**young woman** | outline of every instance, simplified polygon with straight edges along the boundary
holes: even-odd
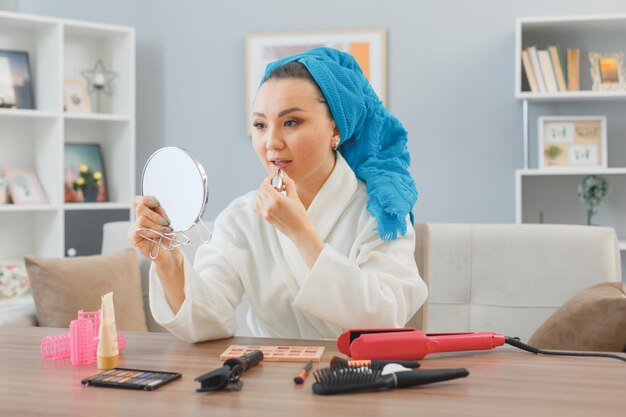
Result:
[[[404,127],[383,107],[352,56],[329,48],[318,48],[269,64],[253,105],[253,147],[268,174],[257,189],[233,201],[215,220],[212,240],[198,249],[193,266],[180,250],[162,251],[150,271],[150,304],[155,320],[181,339],[192,342],[231,336],[236,330],[234,312],[245,292],[250,302],[247,323],[255,336],[316,339],[335,337],[348,327],[402,327],[427,299],[427,289],[418,272],[414,259],[414,233],[409,214],[417,197],[414,183],[407,169],[409,160]],[[129,232],[129,241],[147,257],[150,243],[135,234],[138,227],[170,231],[166,212],[153,197],[136,197],[135,202],[136,219]],[[278,191],[270,184],[277,169],[281,170],[285,192]]]

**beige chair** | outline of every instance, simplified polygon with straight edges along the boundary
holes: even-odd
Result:
[[[615,231],[611,228],[588,226],[560,225],[467,224],[416,224],[416,258],[421,274],[429,286],[429,298],[427,303],[409,323],[413,327],[434,332],[475,331],[494,331],[528,340],[535,330],[557,309],[576,293],[594,284],[605,281],[621,281],[621,267],[619,250]]]

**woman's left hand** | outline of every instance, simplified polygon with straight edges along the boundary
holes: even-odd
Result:
[[[260,185],[255,207],[255,211],[268,222],[289,238],[298,248],[308,266],[312,267],[324,246],[309,218],[305,208],[298,195],[295,182],[283,171],[281,175],[283,180],[285,195],[276,190],[271,184],[272,176],[266,177]]]

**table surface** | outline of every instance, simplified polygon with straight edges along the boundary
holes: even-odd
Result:
[[[264,362],[242,375],[243,389],[237,392],[196,393],[199,384],[193,378],[221,366],[219,355],[231,344],[326,346],[322,362],[313,365],[315,370],[328,365],[330,359],[338,353],[334,341],[313,341],[238,337],[196,344],[185,343],[166,333],[125,333],[128,345],[120,358],[120,367],[181,372],[182,378],[151,392],[82,386],[80,382],[83,378],[97,373],[96,365],[72,366],[68,360],[43,359],[40,353],[40,342],[43,337],[68,331],[64,329],[34,328],[0,328],[0,416],[74,416],[97,415],[110,417],[123,415],[144,416],[204,416],[211,415],[253,416],[317,416],[418,415],[422,409],[430,416],[585,416],[624,416],[626,412],[626,363],[611,359],[538,356],[511,348],[498,348],[492,351],[428,357],[422,362],[422,369],[466,367],[470,372],[469,377],[425,386],[387,391],[324,396],[313,395],[311,388],[314,379],[311,374],[302,385],[294,385],[293,378],[302,367],[303,363]]]

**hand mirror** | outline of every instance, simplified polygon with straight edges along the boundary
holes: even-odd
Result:
[[[177,247],[189,244],[190,240],[184,233],[198,223],[204,227],[208,235],[208,229],[201,219],[208,201],[208,182],[206,174],[200,162],[187,151],[176,147],[164,147],[153,153],[145,164],[142,175],[141,192],[142,196],[155,196],[170,220],[171,233],[164,233],[146,228],[138,228],[137,234],[142,237],[152,242],[149,253],[151,259],[157,259],[161,249],[172,250]],[[155,238],[147,236],[143,231],[148,231],[157,235]],[[211,238],[201,238],[206,242]],[[156,244],[156,252],[153,251]]]

